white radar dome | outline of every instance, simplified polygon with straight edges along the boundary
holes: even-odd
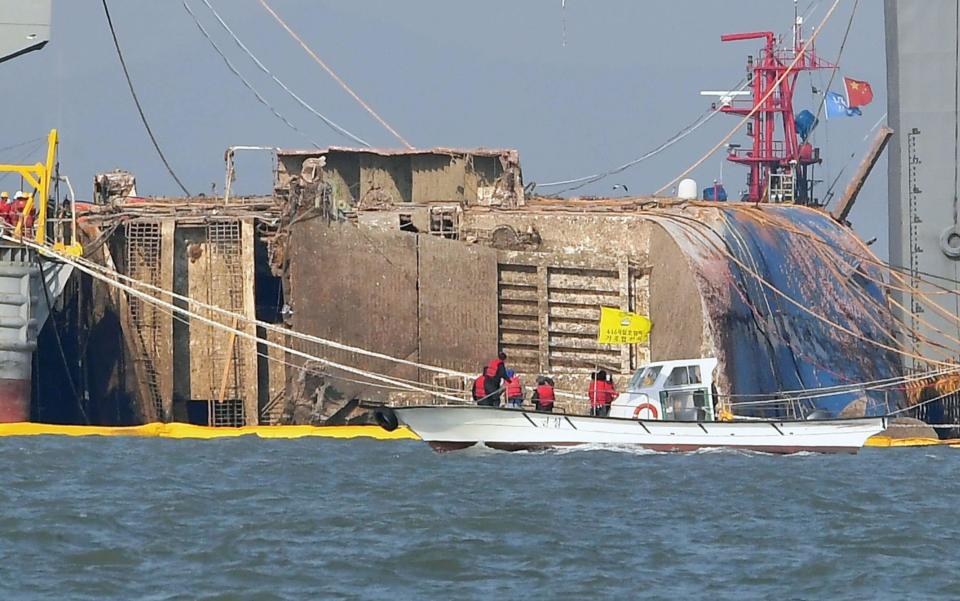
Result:
[[[684,179],[679,183],[677,195],[679,199],[686,200],[696,200],[698,197],[698,189],[697,182],[692,179]]]

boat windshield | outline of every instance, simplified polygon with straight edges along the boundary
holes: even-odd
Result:
[[[662,366],[649,366],[637,371],[635,374],[629,385],[630,389],[635,389],[646,388],[654,385],[661,371]]]

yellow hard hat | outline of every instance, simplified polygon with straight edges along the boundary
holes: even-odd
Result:
[[[4,190],[1,194],[0,192],[0,198],[5,198],[3,199],[9,198],[9,193],[5,191]]]

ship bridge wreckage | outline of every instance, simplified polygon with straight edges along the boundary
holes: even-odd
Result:
[[[887,300],[879,262],[850,229],[822,210],[793,204],[720,203],[658,198],[562,199],[536,196],[525,191],[518,154],[514,151],[441,149],[401,151],[332,149],[277,152],[275,187],[270,198],[138,198],[131,176],[109,173],[97,179],[98,203],[80,220],[88,256],[130,278],[176,295],[167,309],[84,276],[77,287],[80,348],[87,348],[84,382],[101,382],[103,388],[86,393],[100,403],[84,410],[101,422],[173,420],[223,426],[280,423],[335,423],[366,419],[365,408],[378,403],[417,403],[467,398],[472,378],[498,349],[529,386],[540,373],[552,376],[560,389],[576,393],[560,399],[567,410],[583,412],[590,373],[601,368],[613,374],[621,390],[637,367],[650,361],[717,356],[716,389],[719,398],[777,399],[786,391],[831,388],[898,377],[903,371],[894,336],[896,321]],[[601,305],[648,314],[655,326],[646,344],[613,346],[596,343]],[[815,406],[836,416],[879,414],[906,402],[902,392],[847,389],[818,399]],[[206,322],[178,315],[171,307],[220,307]]]

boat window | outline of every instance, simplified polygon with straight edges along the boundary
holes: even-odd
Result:
[[[695,421],[699,422],[712,420],[712,408],[708,406],[708,398],[706,389],[661,391],[660,396],[661,405],[663,408],[664,420],[673,421]]]
[[[674,368],[669,377],[666,383],[666,387],[676,387],[699,384],[702,383],[700,367],[697,365],[692,366],[682,366]]]
[[[630,384],[630,388],[635,389],[653,386],[661,372],[662,366],[649,366],[637,371],[636,374]]]
[[[685,366],[681,366],[673,369],[666,383],[666,387],[677,387],[687,385],[690,383],[688,372],[688,368]]]

